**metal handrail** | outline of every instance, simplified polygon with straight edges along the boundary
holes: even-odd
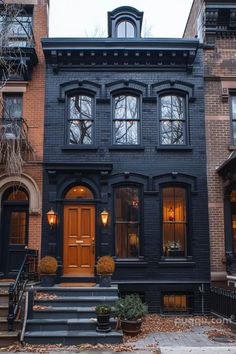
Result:
[[[9,287],[9,299],[8,314],[7,318],[8,322],[8,329],[9,331],[13,331],[13,327],[14,321],[16,318],[21,304],[23,295],[27,284],[30,271],[29,267],[29,261],[30,257],[37,258],[37,253],[35,254],[26,254],[23,261],[16,278],[15,282],[10,284]]]

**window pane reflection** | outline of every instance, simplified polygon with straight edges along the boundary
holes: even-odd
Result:
[[[121,258],[134,258],[139,256],[139,246],[140,224],[140,204],[139,189],[132,187],[118,187],[115,192],[115,216],[116,250],[116,255]]]
[[[113,133],[114,137],[113,139],[115,144],[132,145],[136,145],[140,143],[140,139],[139,138],[140,134],[139,129],[140,121],[138,116],[139,108],[139,104],[138,97],[133,96],[119,95],[114,98],[114,104]]]
[[[161,97],[161,107],[160,128],[161,144],[166,145],[182,145],[186,143],[186,133],[185,110],[185,101],[183,97],[174,95],[169,95]]]
[[[24,245],[26,241],[26,223],[27,213],[22,211],[23,212],[18,211],[16,212],[12,212],[10,216],[10,231],[9,244],[12,245]]]
[[[93,125],[94,121],[93,112],[93,102],[92,97],[83,95],[77,95],[69,97],[69,144],[73,144],[88,145],[93,143]]]

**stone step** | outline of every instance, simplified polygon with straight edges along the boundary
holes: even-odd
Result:
[[[63,331],[61,330],[68,331],[82,331],[80,330],[87,331],[96,330],[97,323],[97,319],[94,317],[95,318],[73,319],[66,319],[68,320],[62,319],[31,319],[27,320],[27,323],[26,330],[31,332],[34,331]],[[111,327],[114,329],[116,326],[117,321],[112,318],[110,319]]]
[[[0,331],[0,348],[12,345],[17,342],[18,338],[18,332],[16,331],[9,332],[5,331]]]
[[[32,332],[29,331],[25,332],[24,341],[31,344],[55,344],[70,345],[83,344],[87,343],[95,345],[100,343],[103,344],[115,344],[122,343],[123,336],[121,332],[112,331],[108,333],[101,333],[94,331],[42,331]]]
[[[8,314],[8,305],[0,305],[0,317],[5,317],[6,318]]]
[[[81,297],[62,296],[64,297],[60,297],[52,299],[43,299],[35,300],[34,304],[40,306],[62,307],[65,307],[65,303],[67,307],[95,307],[99,304],[105,303],[111,305],[111,306],[115,304],[119,297],[115,296],[89,296],[85,297],[79,296]]]
[[[101,287],[97,286],[91,287],[62,287],[58,286],[50,287],[35,287],[35,290],[39,293],[43,293],[54,294],[58,296],[76,296],[78,297],[83,296],[81,297],[88,296],[117,296],[118,292],[118,287],[115,285],[111,287]]]
[[[6,318],[4,318],[0,317],[0,331],[7,331],[8,329],[8,322]],[[14,323],[14,330],[19,330],[21,327],[21,321],[19,320],[15,320]]]
[[[8,293],[1,293],[0,291],[0,306],[3,305],[8,305],[9,300]]]
[[[58,319],[89,318],[94,318],[95,316],[95,308],[93,307],[53,307],[49,307],[45,309],[34,309],[32,316],[33,319]]]

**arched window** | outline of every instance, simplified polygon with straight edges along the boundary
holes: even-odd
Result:
[[[129,21],[125,20],[125,21],[120,22],[117,27],[117,37],[120,38],[134,38],[135,36],[135,28],[133,24]]]
[[[185,99],[182,95],[168,94],[160,97],[160,144],[165,145],[185,145],[187,140],[186,137],[186,108]]]
[[[236,189],[232,190],[232,191],[230,195],[231,207],[232,229],[232,235],[233,251],[236,255]]]
[[[72,187],[67,193],[66,192],[65,199],[77,199],[75,200],[82,199],[94,199],[93,192],[92,194],[91,190],[86,187],[82,185]]]
[[[139,97],[133,95],[125,94],[121,94],[113,97],[113,143],[119,145],[135,145],[140,144],[140,118]]]
[[[78,145],[90,145],[94,143],[94,101],[92,96],[81,94],[75,94],[68,97],[68,134],[67,138],[69,144],[73,145],[77,144]]]
[[[115,226],[116,248],[116,256],[120,258],[137,258],[139,255],[140,231],[140,190],[138,187],[128,186],[120,186],[115,189]]]
[[[183,257],[187,256],[187,226],[186,193],[186,189],[181,187],[174,186],[170,186],[162,189],[162,224],[163,246],[163,255],[166,257]]]

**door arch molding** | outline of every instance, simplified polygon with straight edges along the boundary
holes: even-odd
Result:
[[[5,191],[10,187],[17,184],[21,186],[26,189],[29,195],[29,213],[36,214],[40,214],[41,212],[42,205],[41,198],[41,194],[38,186],[34,180],[33,178],[26,174],[22,174],[21,176],[9,176],[5,174],[0,176],[0,200],[2,200],[2,197]]]

